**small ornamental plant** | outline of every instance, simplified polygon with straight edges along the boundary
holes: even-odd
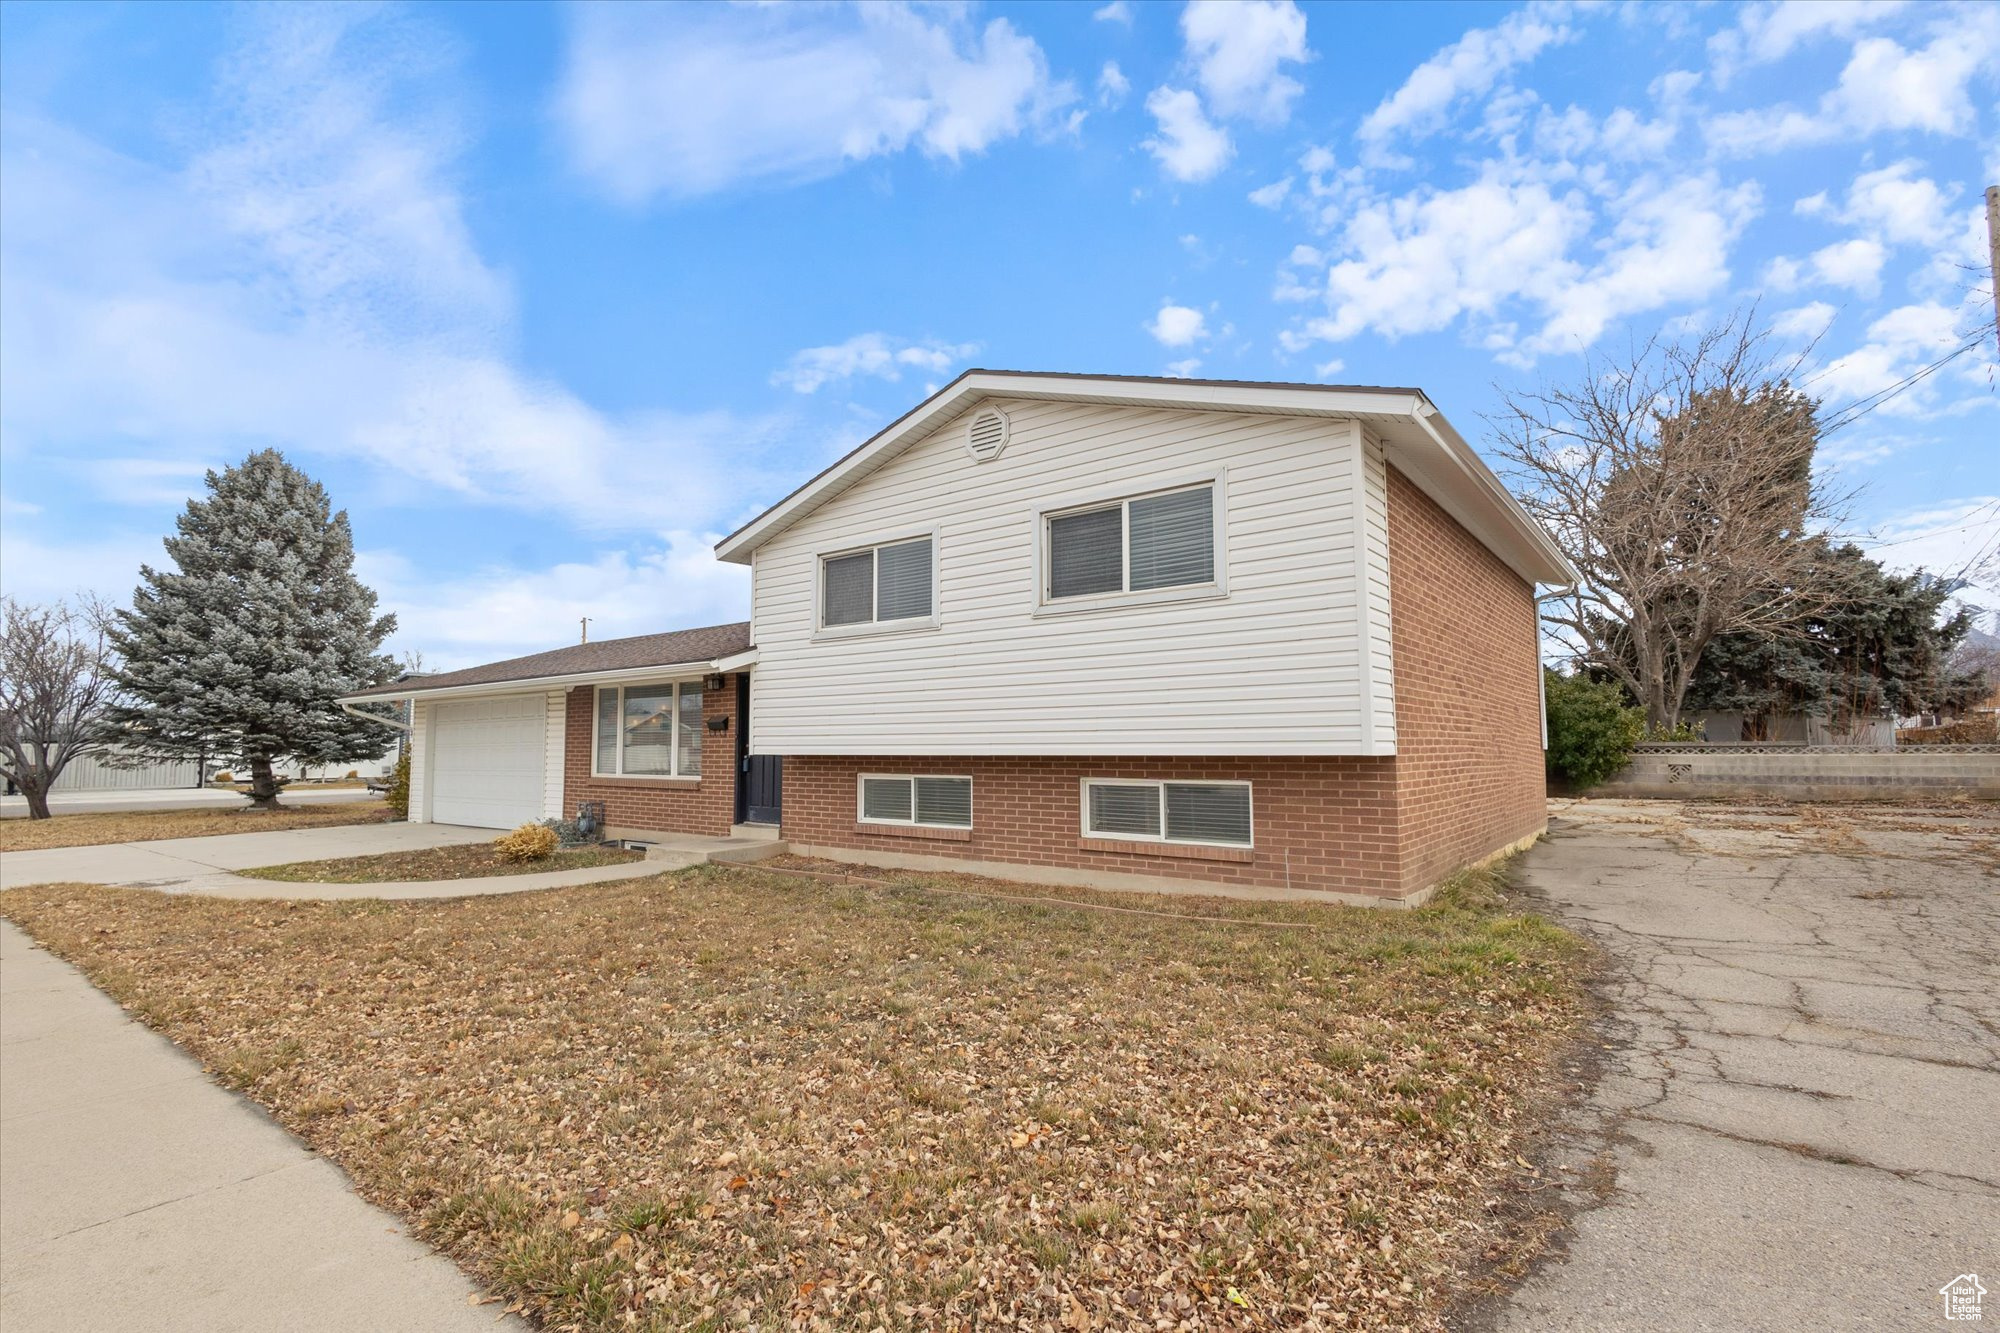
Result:
[[[501,859],[510,863],[519,864],[547,859],[555,853],[560,842],[556,831],[540,823],[524,824],[495,840],[494,846]]]

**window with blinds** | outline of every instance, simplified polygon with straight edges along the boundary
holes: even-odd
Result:
[[[926,537],[822,559],[821,566],[821,628],[829,628],[922,619],[927,620],[933,615],[934,589],[934,546],[932,538]]]
[[[1216,541],[1214,514],[1214,488],[1212,484],[1141,497],[1051,516],[1047,521],[1048,597],[1051,601],[1074,597],[1215,583]]]
[[[859,779],[858,814],[860,822],[952,828],[972,827],[972,778],[966,777],[863,775]]]
[[[1093,780],[1084,783],[1084,830],[1087,836],[1249,847],[1253,841],[1250,783],[1230,782],[1217,783]]]
[[[703,696],[700,682],[599,687],[596,696],[593,771],[596,776],[699,777],[703,728],[702,714]]]

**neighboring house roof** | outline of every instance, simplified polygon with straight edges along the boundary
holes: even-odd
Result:
[[[510,687],[565,683],[596,677],[612,677],[667,668],[717,669],[752,652],[749,621],[581,644],[450,672],[413,677],[367,692],[344,697],[348,703],[440,694],[495,693]]]
[[[1043,400],[1157,408],[1331,417],[1366,421],[1382,439],[1388,459],[1470,532],[1531,583],[1574,583],[1576,574],[1560,551],[1420,389],[971,369],[967,371],[718,544],[720,559],[747,564],[756,548],[982,399]]]

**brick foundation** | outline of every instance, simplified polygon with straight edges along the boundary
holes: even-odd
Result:
[[[704,733],[700,779],[604,778],[591,776],[595,690],[588,686],[571,689],[567,695],[564,742],[564,817],[574,817],[579,801],[598,800],[605,803],[607,831],[638,836],[648,832],[677,832],[720,837],[728,836],[735,819],[738,729],[736,677],[728,676],[721,690],[709,690],[702,696],[704,724],[716,717],[728,717],[728,731]]]
[[[1058,867],[1075,871],[1195,881],[1249,889],[1397,897],[1401,882],[1393,829],[1394,761],[1387,758],[1335,757],[1320,758],[868,757],[788,756],[785,761],[782,836],[795,846],[843,848],[967,861]],[[1253,782],[1254,849],[1143,844],[1083,837],[1080,831],[1080,781],[1085,777],[1236,780]],[[858,774],[971,775],[974,785],[972,830],[885,829],[856,819]]]

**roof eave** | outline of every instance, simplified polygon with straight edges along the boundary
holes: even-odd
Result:
[[[716,545],[718,559],[746,565],[755,549],[877,460],[950,417],[970,401],[990,396],[1063,401],[1146,405],[1201,410],[1297,412],[1329,416],[1381,413],[1404,414],[1425,400],[1416,389],[1349,386],[1268,385],[1251,382],[1196,380],[1153,380],[1145,378],[979,370],[967,371]]]
[[[755,662],[755,649],[721,658],[675,663],[549,675],[428,688],[388,686],[379,689],[340,697],[340,703],[385,702],[416,698],[429,699],[475,697],[529,692],[611,681],[675,679],[718,671],[739,670]]]

